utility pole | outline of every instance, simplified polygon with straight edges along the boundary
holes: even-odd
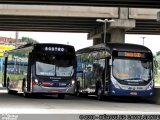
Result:
[[[18,35],[19,35],[18,31],[16,31],[15,36],[16,41],[15,42],[15,48],[17,48],[18,39]]]
[[[110,20],[106,19],[102,20],[103,19],[98,19],[95,21],[104,23],[104,30],[103,28],[104,36],[103,43],[106,44],[106,24],[114,21],[115,20]]]
[[[144,39],[147,37],[141,37],[143,41],[143,46],[144,44]]]

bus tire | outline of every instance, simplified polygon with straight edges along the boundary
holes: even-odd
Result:
[[[32,97],[31,96],[31,94],[26,92],[23,92],[23,97],[28,98]]]
[[[15,92],[11,90],[8,89],[8,94],[14,94]]]
[[[24,77],[22,84],[22,88],[23,96],[27,98],[29,98],[31,96],[30,93],[27,93],[26,88],[26,84],[25,86],[26,82],[25,84],[26,81]]]
[[[81,82],[77,81],[76,89],[75,96],[79,96],[80,94],[79,90],[80,88],[80,83]]]
[[[9,89],[10,80],[11,79],[7,78],[7,88],[8,94],[13,94],[14,92],[13,91]]]
[[[65,94],[61,93],[59,94],[58,95],[59,100],[60,99],[64,99],[65,98]]]
[[[102,95],[103,91],[101,87],[101,83],[99,82],[97,82],[96,87],[96,92],[98,101],[99,100],[103,100],[103,93]]]
[[[99,100],[103,100],[102,89],[100,87],[97,92],[97,99]]]

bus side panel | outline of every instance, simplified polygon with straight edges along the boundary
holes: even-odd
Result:
[[[7,73],[6,82],[8,79],[9,85],[8,83],[8,87],[10,90],[14,90],[18,92],[22,92],[23,90],[22,91],[23,84],[23,80],[26,79],[27,73],[28,59],[28,55],[31,50],[31,47],[27,48],[25,48],[17,49],[9,51],[8,52],[7,71],[6,69]]]

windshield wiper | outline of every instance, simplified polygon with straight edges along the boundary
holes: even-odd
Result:
[[[127,78],[125,79],[121,79],[124,80],[141,80],[141,78]]]
[[[141,78],[142,81],[144,82],[148,82],[149,79],[147,80]]]

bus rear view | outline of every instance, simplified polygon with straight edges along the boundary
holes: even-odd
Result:
[[[12,73],[8,73],[6,77],[8,92],[12,91],[23,92],[24,96],[26,96],[30,95],[34,93],[39,94],[58,94],[59,99],[60,98],[64,98],[65,94],[74,94],[75,92],[75,76],[76,60],[75,51],[73,46],[57,44],[37,44],[29,46],[18,48],[14,50],[8,52],[8,56],[16,57],[16,59],[6,60],[8,61],[6,67],[9,71],[9,69],[13,69],[14,71],[12,75]],[[9,65],[9,64],[11,60],[13,61],[13,65]],[[17,68],[20,72],[16,72]],[[11,76],[15,76],[14,78]],[[25,63],[26,65],[22,64]],[[18,54],[21,53],[21,55]],[[7,69],[6,72],[7,74]],[[21,78],[20,76],[21,73]]]

